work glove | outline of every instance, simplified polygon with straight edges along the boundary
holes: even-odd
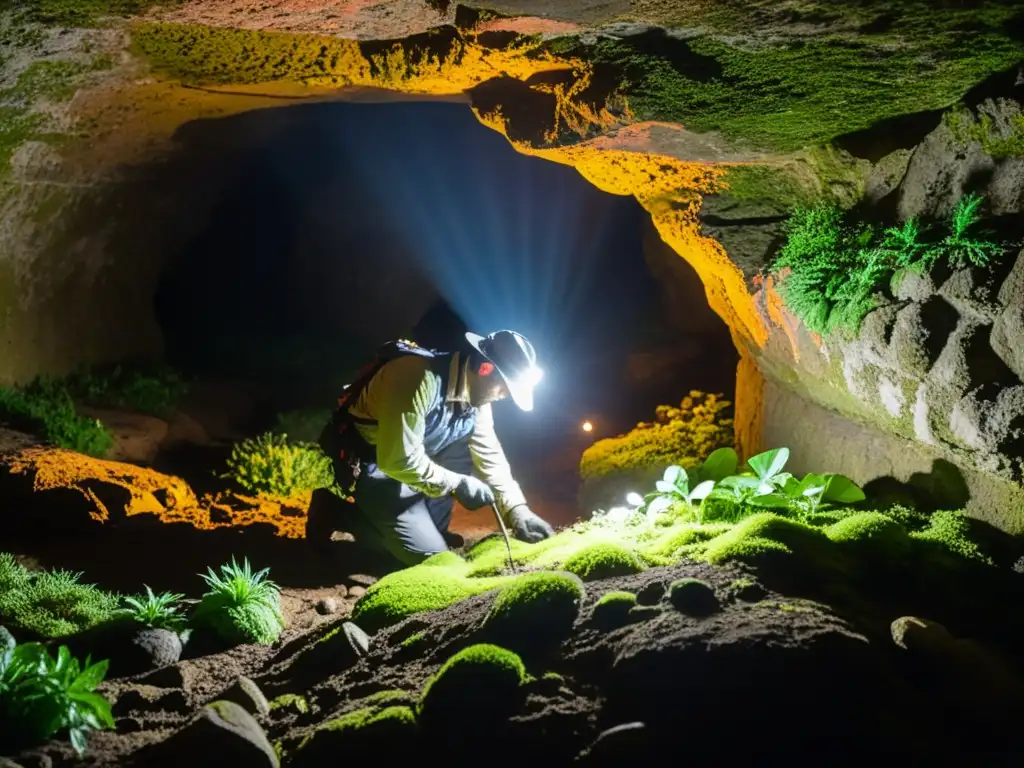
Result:
[[[475,510],[494,503],[494,493],[486,483],[471,475],[463,475],[453,492],[456,499],[462,506],[469,510]]]
[[[509,512],[506,524],[513,530],[515,538],[528,543],[535,543],[554,535],[554,530],[548,523],[534,513],[525,505],[519,505]]]

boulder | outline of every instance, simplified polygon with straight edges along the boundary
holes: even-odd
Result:
[[[216,701],[203,707],[198,717],[166,740],[139,752],[139,764],[164,768],[187,766],[194,768],[219,768],[230,765],[234,766],[279,768],[279,760],[259,723],[241,706],[233,702]]]
[[[241,706],[250,714],[264,716],[270,713],[270,706],[267,699],[255,682],[244,676],[240,676],[232,685],[219,696],[217,700],[233,702]]]

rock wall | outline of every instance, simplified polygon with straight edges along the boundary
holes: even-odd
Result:
[[[963,473],[969,493],[958,498],[973,512],[1005,527],[1024,528],[1024,504],[1019,485],[1024,474],[1024,371],[1020,350],[1024,348],[1024,252],[1014,248],[990,268],[937,266],[930,274],[898,272],[855,338],[816,336],[788,311],[771,278],[763,283],[756,297],[771,332],[764,347],[748,346],[767,382],[763,390],[763,424],[758,446],[800,446],[794,457],[805,471],[814,467],[810,457],[830,456],[821,462],[862,482],[891,475],[902,480],[925,471],[927,462],[946,461]],[[985,196],[990,221],[1010,223],[1005,231],[1020,233],[1013,221],[1024,207],[1024,158],[993,152],[993,147],[1009,139],[1022,114],[1020,103],[1010,98],[986,98],[972,109],[956,113],[956,121],[945,119],[903,159],[904,173],[885,198],[875,199],[873,205],[893,207],[901,216],[947,217],[962,196],[972,190]],[[969,129],[985,125],[987,136]]]

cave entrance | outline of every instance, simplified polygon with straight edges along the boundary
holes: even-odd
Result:
[[[581,450],[596,437],[616,433],[652,416],[656,404],[676,402],[691,388],[733,394],[737,358],[725,324],[709,308],[700,279],[659,237],[636,200],[602,193],[569,167],[517,153],[502,136],[481,125],[464,104],[400,101],[374,104],[327,102],[253,111],[226,118],[195,121],[181,128],[174,163],[188,167],[169,175],[179,181],[189,235],[169,254],[155,302],[169,362],[194,375],[249,381],[263,393],[263,418],[276,411],[328,408],[339,390],[382,341],[410,335],[439,343],[461,323],[480,333],[509,327],[525,333],[537,346],[546,375],[534,412],[524,415],[509,405],[495,412],[509,458],[523,466],[524,485],[541,482],[541,467],[575,471]],[[593,435],[580,432],[584,419],[597,425]]]

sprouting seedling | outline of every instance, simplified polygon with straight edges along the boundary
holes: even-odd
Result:
[[[700,483],[691,490],[689,486],[689,478],[685,470],[676,464],[666,469],[662,479],[656,482],[656,491],[651,493],[643,500],[647,503],[644,509],[649,523],[653,521],[656,515],[669,508],[672,504],[682,502],[692,506],[697,502],[703,501],[711,493],[715,484],[715,480],[706,480]]]

